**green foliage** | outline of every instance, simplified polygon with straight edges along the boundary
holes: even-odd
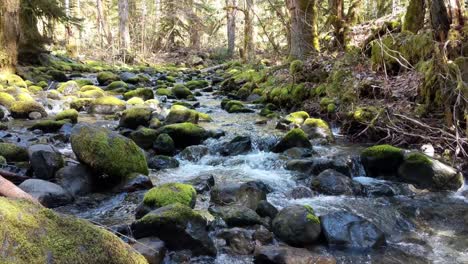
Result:
[[[302,71],[304,66],[304,65],[303,61],[299,60],[295,60],[290,63],[290,67],[289,71],[291,75],[294,75]]]
[[[157,208],[166,206],[172,204],[178,203],[192,208],[195,206],[196,198],[196,191],[191,185],[179,183],[168,183],[151,189],[144,195],[143,203],[148,206]]]
[[[402,149],[388,145],[384,144],[386,145],[378,145],[367,148],[362,151],[361,156],[366,157],[370,157],[380,159],[402,159],[403,157],[403,153]]]

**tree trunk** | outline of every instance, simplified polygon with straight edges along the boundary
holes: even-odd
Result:
[[[19,0],[1,0],[0,11],[0,73],[5,72],[15,72],[15,67],[17,63],[18,46],[19,36]]]
[[[128,0],[119,0],[118,6],[119,14],[119,27],[120,45],[120,49],[126,51],[129,49],[130,45],[130,41],[129,26],[128,22],[129,16],[129,7]]]
[[[234,54],[236,37],[236,22],[237,8],[237,4],[236,0],[226,0],[226,9],[227,15],[226,13],[227,21],[227,32],[228,46],[227,53],[229,58],[232,58]]]
[[[423,28],[426,10],[425,0],[411,0],[407,8],[404,20],[403,26],[403,30],[406,30],[411,32],[416,33]]]
[[[104,14],[103,10],[103,4],[102,0],[96,0],[97,15],[97,19],[99,31],[99,33],[101,41],[101,47],[104,47],[103,38],[103,34],[105,37],[108,45],[112,45],[113,43],[112,38],[113,40],[112,34],[109,28],[108,27],[107,20]]]
[[[255,58],[255,52],[254,35],[253,16],[254,0],[245,0],[244,11],[244,43],[243,60],[249,62],[253,61]]]
[[[302,59],[312,51],[319,51],[319,45],[317,33],[317,9],[315,0],[287,0],[287,4],[290,14],[291,31],[290,29],[291,38],[290,41],[291,45],[290,50],[290,58]]]
[[[448,13],[452,24],[456,27],[463,27],[465,24],[464,9],[464,5],[463,0],[449,0],[448,3]]]
[[[434,36],[437,41],[445,42],[447,38],[450,27],[451,22],[448,13],[444,0],[432,0],[430,10],[431,24],[434,31]]]
[[[334,33],[336,40],[337,44],[342,48],[346,47],[345,46],[345,27],[344,6],[344,1],[342,0],[329,0],[330,9],[331,15],[331,23],[334,29]]]
[[[193,49],[198,50],[200,47],[200,35],[201,27],[200,29],[201,22],[199,18],[196,13],[196,11],[193,0],[189,0],[188,7],[188,17],[190,28],[190,47]]]

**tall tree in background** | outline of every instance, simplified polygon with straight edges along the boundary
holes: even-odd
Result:
[[[410,0],[410,2],[407,8],[405,16],[403,25],[403,29],[411,32],[416,33],[423,28],[424,24],[425,15],[426,7],[425,0]]]
[[[118,6],[119,14],[119,25],[120,49],[124,51],[128,50],[130,46],[129,21],[128,23],[129,17],[129,7],[128,0],[119,0]]]
[[[237,1],[235,0],[226,0],[226,6],[227,28],[227,38],[228,46],[227,53],[229,58],[233,57],[235,48],[236,34],[236,25],[237,5]]]
[[[188,19],[189,26],[190,44],[190,48],[198,50],[200,47],[200,33],[202,30],[200,18],[197,16],[195,2],[194,4],[194,0],[187,0],[187,8],[186,15]]]
[[[290,43],[290,58],[302,59],[312,51],[319,51],[319,45],[317,29],[317,8],[315,0],[287,0],[287,4],[290,14],[290,24],[291,28],[290,33],[291,38]]]
[[[19,34],[19,6],[20,8],[19,0],[0,0],[0,72],[14,72],[17,61],[17,53]]]
[[[430,3],[430,9],[431,25],[434,31],[434,36],[437,41],[445,42],[447,38],[450,27],[451,22],[448,13],[444,0],[431,0]]]
[[[100,39],[101,48],[105,46],[104,45],[103,36],[105,36],[107,43],[107,45],[112,45],[113,39],[112,32],[109,27],[107,21],[107,17],[105,16],[103,2],[102,0],[96,0],[97,19],[98,27],[98,32]]]
[[[251,61],[255,59],[255,52],[254,27],[253,23],[254,19],[253,11],[254,7],[254,0],[244,0],[244,41],[242,59],[245,61]]]

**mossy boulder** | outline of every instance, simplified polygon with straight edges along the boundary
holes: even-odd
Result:
[[[123,101],[113,96],[106,96],[95,99],[92,103],[91,102],[88,112],[95,114],[114,114],[117,112],[125,110],[126,106],[126,105],[125,101]]]
[[[204,88],[208,86],[209,86],[209,82],[205,80],[193,80],[186,82],[185,85],[187,88],[191,90]]]
[[[105,89],[108,90],[113,90],[122,88],[126,89],[128,88],[128,84],[122,81],[114,81],[112,82],[108,85],[107,86]]]
[[[159,135],[156,139],[153,144],[153,149],[157,155],[173,155],[176,149],[175,148],[175,144],[172,138],[167,134],[164,133]]]
[[[403,163],[404,153],[402,149],[388,145],[377,145],[364,149],[361,153],[361,161],[364,168],[368,177],[373,177],[389,175],[396,175],[399,166]]]
[[[199,126],[191,123],[179,123],[177,124],[173,124],[164,126],[158,129],[158,133],[165,133],[169,135],[174,141],[177,148],[184,148],[191,145],[198,145],[209,136],[206,130]]]
[[[71,122],[71,121],[67,119],[65,120],[58,120],[60,121],[52,120],[46,120],[40,121],[32,125],[29,129],[30,130],[40,130],[45,133],[51,133],[58,132],[62,127],[64,125]]]
[[[196,199],[196,192],[193,186],[187,184],[177,183],[169,183],[156,187],[154,187],[147,192],[144,196],[142,204],[137,208],[136,217],[140,218],[151,211],[158,208],[177,203],[193,208],[195,207]]]
[[[79,114],[77,110],[73,109],[68,109],[60,112],[55,116],[55,120],[57,121],[64,120],[69,120],[73,123],[77,123]]]
[[[19,76],[14,74],[2,73],[0,75],[0,84],[2,84],[5,86],[10,86],[14,87],[27,88],[27,83]]]
[[[325,139],[329,142],[333,142],[334,141],[334,137],[332,132],[327,122],[321,119],[315,118],[307,118],[301,126],[301,128],[307,135],[309,139],[321,139],[321,138]]]
[[[216,249],[213,242],[208,234],[207,227],[207,223],[203,216],[198,213],[187,206],[179,203],[175,203],[152,211],[147,214],[142,218],[138,220],[131,225],[132,232],[135,238],[152,236],[156,236],[165,242],[165,245],[171,250],[181,250],[186,249],[191,251],[193,255],[216,255]]]
[[[173,95],[172,91],[166,88],[160,88],[155,91],[156,95],[161,96],[169,96],[167,97],[173,96]]]
[[[78,111],[82,111],[86,109],[91,105],[94,100],[95,99],[87,98],[81,98],[73,100],[70,104],[70,108]]]
[[[133,173],[140,173],[145,175],[149,174],[145,155],[141,149],[131,140],[115,132],[109,130],[105,128],[93,126],[88,124],[78,124],[73,128],[70,141],[72,149],[79,161],[88,166],[99,175],[102,174],[106,175],[105,179],[106,183],[114,184],[119,183],[128,178]]]
[[[13,104],[16,100],[13,96],[9,94],[4,92],[0,92],[0,105],[2,105],[8,108]]]
[[[274,152],[278,153],[294,147],[305,148],[309,148],[313,147],[309,140],[306,133],[301,129],[297,128],[291,130],[274,146],[273,151]]]
[[[221,108],[225,110],[229,113],[252,113],[253,111],[253,110],[246,108],[244,104],[242,102],[234,100],[223,100],[221,103]]]
[[[464,182],[463,175],[455,169],[449,166],[418,152],[414,152],[405,156],[404,161],[398,169],[398,178],[403,181],[409,183],[414,184],[416,187],[434,190],[450,190],[455,191],[462,187]]]
[[[170,111],[168,115],[165,120],[166,124],[171,124],[189,122],[197,125],[200,117],[198,112],[180,105],[175,105],[173,106],[172,106]]]
[[[97,76],[98,83],[101,85],[106,85],[112,83],[113,81],[117,81],[120,80],[119,76],[111,72],[100,72]]]
[[[140,105],[144,105],[145,103],[145,102],[142,98],[138,97],[133,97],[127,100],[127,105],[131,105],[133,106]]]
[[[123,112],[121,117],[120,119],[119,126],[122,127],[133,129],[135,129],[140,126],[148,126],[151,119],[152,110],[149,108],[140,107],[136,107],[134,108],[128,109]]]
[[[35,101],[35,99],[28,93],[21,92],[16,95],[17,102],[18,101]]]
[[[42,117],[47,117],[47,113],[44,108],[40,103],[33,101],[18,101],[16,102],[15,102],[11,105],[10,110],[12,117],[17,118],[28,118],[29,114],[33,112],[36,112],[40,113]]]
[[[172,93],[176,98],[181,99],[188,99],[189,97],[193,97],[193,95],[191,91],[186,87],[184,85],[178,84],[172,88]]]
[[[272,222],[272,227],[274,234],[280,238],[283,241],[293,246],[301,247],[315,243],[318,239],[321,233],[321,226],[319,218],[315,214],[314,210],[310,206],[304,205],[294,205],[283,208],[277,215]]]
[[[74,81],[69,81],[59,85],[56,90],[60,92],[61,94],[66,95],[71,95],[75,94],[80,91],[80,88],[78,84]]]
[[[139,146],[144,149],[149,149],[153,147],[153,143],[157,138],[159,134],[158,134],[157,130],[149,128],[141,127],[139,129],[130,133],[129,137]]]
[[[128,100],[129,99],[133,97],[139,97],[143,99],[143,100],[147,100],[154,99],[154,94],[151,88],[137,88],[137,89],[124,93],[124,99]]]
[[[79,97],[84,98],[98,98],[106,96],[104,95],[106,94],[102,91],[98,90],[90,90],[83,92],[79,92]]]
[[[93,81],[86,79],[75,79],[77,80],[73,80],[80,86],[78,87],[82,87],[90,85],[94,85]]]
[[[4,157],[8,162],[15,162],[28,161],[29,159],[27,149],[23,147],[10,143],[0,143],[0,156]]]
[[[79,91],[81,92],[85,92],[94,90],[104,92],[104,90],[99,87],[92,85],[84,85],[86,86],[82,86]]]
[[[28,86],[28,91],[34,94],[37,94],[43,91],[43,88],[39,86],[31,85],[33,86]]]
[[[306,119],[310,118],[309,114],[307,112],[303,111],[297,111],[299,112],[295,112],[291,113],[285,117],[282,121],[286,121],[286,123],[300,125],[304,123]]]
[[[27,264],[34,263],[49,263],[52,259],[54,263],[104,263],[115,264],[138,263],[147,263],[144,257],[135,251],[119,238],[103,228],[94,225],[84,220],[65,215],[60,215],[39,205],[23,200],[17,200],[0,197],[0,217],[2,221],[0,228],[0,235],[4,243],[2,250],[2,258],[0,262],[7,263]]]

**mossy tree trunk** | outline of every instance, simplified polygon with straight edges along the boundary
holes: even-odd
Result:
[[[342,0],[329,0],[330,13],[330,17],[331,23],[334,29],[334,35],[336,39],[337,45],[342,47],[343,49],[345,46],[345,24],[344,5],[344,1]]]
[[[437,41],[445,42],[447,39],[449,29],[450,31],[450,26],[451,22],[448,13],[444,0],[431,0],[430,3],[430,9],[431,25],[434,31],[434,36]]]
[[[236,32],[236,23],[237,5],[237,1],[235,0],[226,0],[226,6],[227,28],[227,35],[228,43],[227,54],[229,58],[233,57],[235,48]]]
[[[415,33],[416,33],[423,28],[424,24],[425,15],[426,11],[426,7],[425,0],[411,0],[407,8],[404,20],[403,26],[403,30],[409,31]]]
[[[313,51],[319,51],[319,46],[317,26],[317,8],[315,0],[287,0],[287,4],[290,14],[290,57],[296,59],[303,59],[308,54]]]
[[[244,11],[244,43],[243,60],[249,62],[253,61],[255,59],[254,28],[253,21],[254,17],[253,12],[254,4],[254,0],[245,0]]]
[[[14,72],[17,61],[18,48],[19,32],[19,0],[0,0],[0,72]]]

